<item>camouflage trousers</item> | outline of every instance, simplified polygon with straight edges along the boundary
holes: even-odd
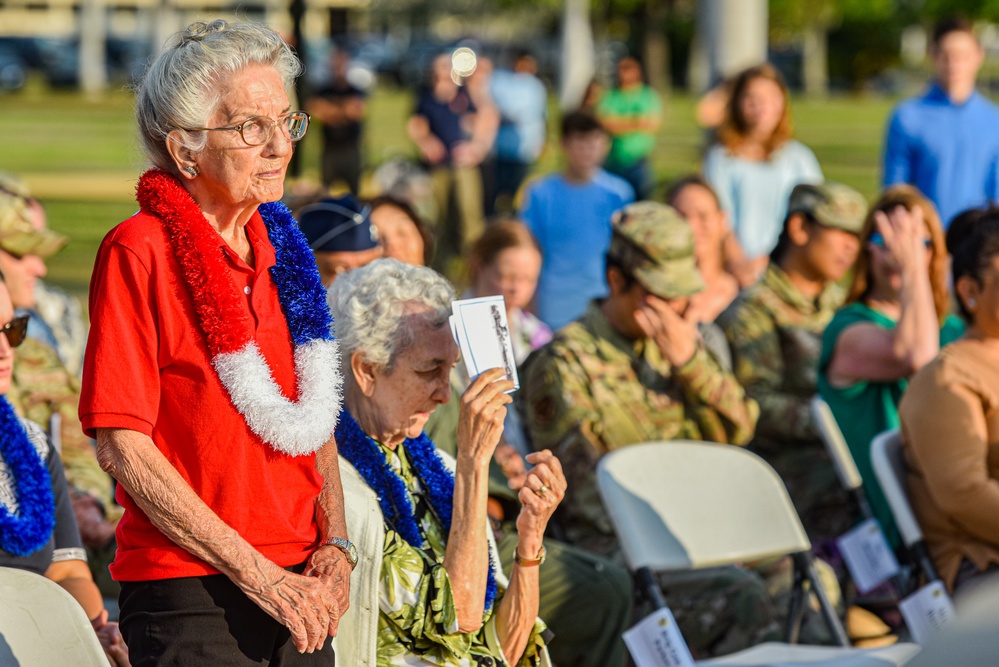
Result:
[[[783,641],[793,586],[793,566],[790,558],[781,558],[748,567],[729,566],[673,573],[659,573],[658,580],[667,602],[695,659],[703,659],[730,654],[767,641]],[[825,625],[814,597],[809,595],[799,641],[809,644],[832,644],[832,637]],[[816,559],[816,568],[834,605],[839,606],[841,598],[835,575],[831,567]],[[650,613],[648,606],[641,615]]]

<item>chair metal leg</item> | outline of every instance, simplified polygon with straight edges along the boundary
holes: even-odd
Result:
[[[914,543],[909,547],[925,577],[928,582],[939,581],[940,577],[929,554],[925,541],[921,540]]]
[[[819,578],[814,566],[811,553],[807,552],[793,554],[796,569],[801,568],[811,585],[811,590],[817,597],[822,615],[836,643],[841,646],[849,647],[850,643],[845,630]]]
[[[785,637],[785,641],[790,644],[798,644],[800,631],[804,615],[806,602],[805,577],[804,571],[795,563],[793,570],[793,578],[792,591],[789,605]]]
[[[640,590],[652,604],[655,610],[666,608],[667,604],[654,574],[649,567],[641,567],[634,574],[638,590]]]

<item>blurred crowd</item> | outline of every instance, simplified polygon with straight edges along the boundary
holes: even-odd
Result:
[[[826,181],[816,154],[794,137],[789,91],[778,71],[767,63],[744,70],[704,99],[708,140],[701,165],[663,189],[650,167],[663,114],[661,95],[644,82],[641,62],[628,56],[618,63],[613,87],[592,86],[581,106],[558,119],[558,137],[547,137],[549,97],[530,52],[511,52],[498,67],[468,50],[437,55],[405,127],[419,159],[380,167],[363,188],[362,141],[366,131],[366,94],[347,80],[348,56],[335,53],[329,83],[303,104],[323,137],[322,190],[284,198],[312,252],[331,305],[350,319],[349,299],[376,298],[364,291],[365,279],[417,281],[427,293],[446,288],[386,261],[434,269],[466,298],[502,294],[520,378],[489,461],[486,513],[503,571],[525,563],[517,544],[535,501],[551,487],[543,454],[557,456],[566,489],[544,533],[536,614],[555,635],[546,647],[556,665],[624,666],[628,657],[620,635],[650,609],[636,591],[596,483],[596,464],[611,451],[646,442],[685,439],[744,446],[767,461],[783,480],[817,556],[821,573],[856,645],[873,646],[907,638],[896,607],[904,592],[892,583],[862,595],[851,582],[835,540],[872,513],[902,564],[913,562],[871,464],[871,442],[879,433],[900,428],[910,498],[940,577],[954,596],[970,590],[999,567],[999,213],[999,110],[974,88],[984,54],[971,26],[958,18],[940,23],[930,45],[935,76],[922,95],[901,103],[886,121],[882,190],[873,203],[847,185]],[[65,468],[66,490],[78,534],[54,549],[90,566],[83,576],[108,599],[119,593],[107,569],[119,548],[114,532],[122,517],[113,479],[81,422],[81,378],[88,330],[78,301],[45,282],[45,263],[67,240],[46,228],[44,209],[16,176],[0,178],[0,262],[15,319],[2,329],[12,347],[16,318],[29,316],[25,338],[13,359],[7,396],[17,414],[42,426]],[[793,576],[789,561],[778,560],[658,575],[667,599],[695,658],[722,655],[783,637]],[[462,465],[465,398],[482,389],[459,362],[445,365],[445,388],[428,394],[426,436]],[[818,395],[829,405],[863,479],[864,507],[840,483],[810,406]],[[405,642],[416,621],[385,610],[378,641]],[[815,607],[807,612],[802,638],[816,644],[833,642]],[[362,368],[352,366],[356,406],[380,406],[374,380],[367,394]],[[462,650],[440,639],[446,650],[408,647],[432,664],[445,664]],[[535,168],[544,150],[560,152],[560,171],[541,175]],[[116,627],[101,638],[112,660],[125,661]],[[522,664],[538,664],[531,648],[542,627],[532,629]],[[108,623],[80,597],[98,632]],[[5,468],[0,499],[13,512]],[[194,183],[201,172],[196,164],[182,167]],[[0,564],[18,567],[18,558],[2,552]],[[443,564],[446,547],[431,541]],[[413,598],[442,594],[418,589]]]

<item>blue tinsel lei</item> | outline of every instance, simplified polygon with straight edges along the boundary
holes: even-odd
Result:
[[[24,428],[11,407],[5,396],[0,396],[0,454],[10,473],[18,506],[17,513],[12,513],[0,504],[0,548],[16,556],[27,556],[44,547],[52,535],[55,525],[55,503],[51,480],[46,464],[29,440]]]
[[[377,445],[361,428],[344,407],[334,434],[339,453],[352,464],[377,495],[383,516],[387,525],[400,534],[407,543],[417,549],[422,549],[424,540],[414,513],[414,507],[405,483],[391,467]],[[453,509],[454,476],[437,453],[435,445],[424,432],[417,438],[406,439],[403,446],[409,455],[430,503],[443,525],[445,533],[450,533]],[[494,570],[493,554],[489,553],[485,606],[486,611],[492,608],[497,592]]]
[[[280,202],[261,204],[259,211],[268,231],[268,236],[275,250],[276,262],[270,270],[273,278],[278,286],[278,295],[294,344],[301,345],[315,339],[333,340],[332,318],[326,303],[326,293],[315,265],[315,259],[297,223],[286,206]]]

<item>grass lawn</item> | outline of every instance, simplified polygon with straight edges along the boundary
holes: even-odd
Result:
[[[112,226],[136,210],[133,195],[134,182],[144,165],[134,130],[132,96],[120,90],[93,101],[75,93],[49,91],[34,81],[24,90],[14,95],[0,95],[0,117],[3,123],[3,149],[0,153],[0,169],[23,175],[47,207],[51,227],[73,238],[68,247],[49,261],[50,279],[81,295],[86,293],[94,256],[101,239]],[[815,151],[828,179],[848,183],[870,197],[876,193],[881,134],[892,100],[844,97],[822,101],[798,100],[794,103],[797,137]],[[653,163],[659,181],[664,183],[697,169],[704,135],[693,122],[693,97],[673,94],[666,101],[666,114]],[[393,156],[413,155],[405,133],[405,122],[413,101],[408,92],[382,87],[370,98],[366,140],[367,164],[375,165]],[[321,135],[315,128],[302,143],[303,180],[317,182]],[[551,145],[536,169],[544,174],[559,167],[557,146]],[[552,129],[558,126],[553,112]]]

